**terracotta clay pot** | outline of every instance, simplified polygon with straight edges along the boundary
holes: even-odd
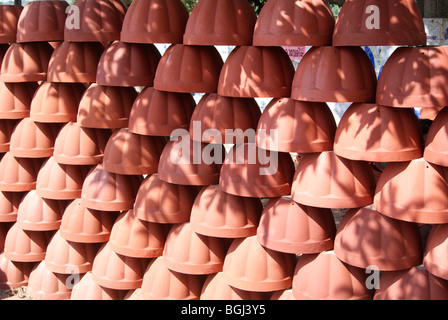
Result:
[[[165,265],[171,270],[176,272],[199,275],[216,273],[222,271],[224,259],[226,255],[227,247],[226,242],[218,238],[204,236],[196,233],[190,223],[177,224],[173,226],[167,236],[163,253]]]
[[[29,231],[58,231],[60,226],[63,214],[67,204],[65,201],[60,201],[49,199],[45,199],[40,197],[34,189],[25,195],[18,208],[17,225],[21,229]]]
[[[394,51],[387,61],[379,77],[376,96],[376,102],[381,105],[396,107],[438,107],[448,105],[448,91],[444,85],[448,79],[447,65],[448,61],[448,47],[401,47]]]
[[[446,158],[447,153],[446,152],[447,131],[446,122],[448,118],[448,108],[443,108],[439,113],[432,124],[427,134],[423,157],[427,161],[434,164],[443,166],[448,168],[448,162]]]
[[[336,123],[333,115],[328,106],[324,103],[298,101],[288,98],[274,98],[267,106],[260,118],[257,128],[257,147],[274,151],[287,152],[307,153],[329,151],[333,150],[334,137],[336,130]]]
[[[110,237],[109,244],[114,251],[119,254],[131,257],[140,258],[152,258],[162,256],[167,233],[163,225],[156,223],[147,222],[136,217],[132,210],[126,212],[122,212],[113,226]]]
[[[97,1],[77,0],[73,4],[78,10],[70,10],[65,25],[64,40],[72,42],[108,42],[120,39],[121,28],[125,14],[126,9],[124,5],[121,1],[100,0]]]
[[[429,120],[434,121],[437,116],[441,110],[442,110],[446,107],[434,107],[430,108],[422,108],[420,112],[420,115],[419,119],[424,120]]]
[[[177,224],[187,222],[190,220],[191,211],[197,192],[195,187],[173,184],[160,180],[157,174],[146,177],[138,190],[135,200],[134,209],[135,216],[141,220],[155,223],[170,224]]]
[[[15,83],[8,83],[0,82],[0,99],[2,102],[0,105],[0,119],[15,119],[19,120],[30,116],[30,107],[32,103],[34,93],[38,87],[38,84],[33,82]]]
[[[183,3],[179,0],[152,0],[148,1],[142,0],[134,0],[128,8],[123,21],[120,40],[123,42],[136,43],[181,43],[184,35],[185,29],[189,15]]]
[[[27,285],[29,280],[29,276],[33,267],[32,263],[15,262],[10,260],[5,257],[3,252],[0,256],[0,289],[7,290],[19,288]]]
[[[107,301],[124,300],[124,299],[128,292],[127,290],[116,290],[103,287],[97,284],[94,280],[91,271],[83,275],[79,282],[74,285],[71,293],[70,300],[82,300],[95,301],[99,300],[103,301]]]
[[[49,60],[47,81],[61,83],[89,83],[96,82],[98,64],[102,55],[104,48],[102,44],[97,42],[71,42],[65,41],[57,47]]]
[[[63,214],[60,229],[61,236],[68,241],[82,243],[101,243],[109,241],[111,231],[118,215],[116,212],[111,212],[95,210],[86,208],[81,199],[75,199],[67,206]]]
[[[50,199],[59,200],[73,200],[81,197],[81,193],[84,180],[88,174],[91,166],[83,166],[59,164],[55,161],[54,157],[50,157],[43,165],[37,177],[36,189],[39,196]]]
[[[417,117],[412,109],[401,109],[386,107],[375,104],[366,104],[356,103],[351,105],[342,117],[337,129],[335,137],[334,152],[339,156],[349,159],[376,162],[391,162],[408,161],[422,157],[422,136]]]
[[[151,259],[127,257],[114,252],[109,245],[103,244],[95,258],[93,264],[92,272],[93,280],[99,285],[103,287],[118,290],[131,290],[139,288],[142,286],[143,278],[146,269]]]
[[[429,234],[427,240],[424,254],[423,263],[425,267],[431,274],[435,276],[443,279],[448,280],[447,256],[445,254],[447,246],[447,240],[448,224],[434,225]]]
[[[287,53],[283,48],[275,46],[269,47],[242,46],[236,48],[231,52],[224,65],[220,74],[218,89],[218,94],[225,96],[236,97],[279,97],[289,97],[291,93],[291,86],[294,76],[294,67]]]
[[[335,21],[331,11],[324,1],[320,0],[303,0],[299,1],[281,0],[268,0],[260,12],[254,31],[253,42],[253,46],[322,46],[331,45]]]
[[[374,102],[375,98],[377,81],[375,70],[369,58],[364,50],[360,47],[326,47],[314,47],[309,50],[302,59],[295,73],[292,88],[291,98],[296,100],[326,102]]]
[[[222,191],[238,196],[249,197],[267,198],[288,195],[291,193],[292,180],[295,167],[292,159],[289,153],[284,153],[260,149],[254,144],[242,144],[240,145],[235,145],[227,155],[222,166],[220,177],[219,186]]]
[[[220,74],[223,65],[223,61],[221,56],[216,48],[212,46],[191,46],[180,44],[172,44],[165,52],[161,58],[155,74],[154,83],[154,88],[161,91],[188,93],[209,93],[216,92]]]
[[[340,222],[335,240],[334,251],[338,258],[348,264],[365,269],[374,264],[380,271],[392,271],[408,269],[421,264],[422,258],[422,246],[420,234],[417,224],[410,223],[389,218],[367,207],[368,208],[352,209],[346,213]],[[359,238],[359,234],[364,235]]]
[[[21,192],[25,192],[33,190],[36,188],[36,183],[39,171],[42,164],[42,159],[22,158],[16,158],[9,152],[7,152],[0,161],[0,191]]]
[[[54,143],[54,154],[53,154],[55,161],[61,164],[72,165],[94,165],[102,163],[104,151],[111,134],[110,130],[87,128],[82,127],[76,122],[70,122],[62,127]]]
[[[140,294],[141,300],[199,300],[204,281],[202,276],[180,273],[168,269],[162,256],[152,261],[145,272]]]
[[[350,0],[345,2],[338,16],[335,27],[333,38],[333,46],[340,46],[422,46],[426,45],[427,38],[425,32],[425,28],[422,15],[415,1],[409,0],[388,1],[384,0],[375,2],[376,10],[372,11],[370,7],[371,2],[367,1],[360,1]],[[373,12],[381,12],[381,18],[378,27],[370,20]],[[399,21],[396,17],[400,17]]]
[[[13,222],[17,222],[18,209],[20,204],[22,200],[25,196],[27,192],[6,192],[0,191],[0,225],[4,223]]]
[[[85,90],[84,84],[76,83],[65,83],[43,82],[36,91],[30,106],[30,116],[33,121],[45,123],[66,123],[76,121],[77,117],[78,105]]]
[[[34,43],[14,43],[10,45],[2,61],[0,80],[3,82],[11,82],[15,83],[20,82],[32,82],[45,81],[47,77],[48,64],[53,53],[53,48],[46,42],[38,42]]]
[[[270,300],[279,300],[277,301],[284,300],[295,300],[294,296],[293,295],[292,289],[287,289],[289,290],[282,290],[274,292],[271,297]]]
[[[0,119],[0,151],[1,153],[5,153],[10,151],[10,142],[12,133],[14,129],[19,122],[19,120],[5,119]]]
[[[193,112],[189,128],[189,133],[193,140],[200,141],[207,143],[229,144],[248,143],[250,139],[245,139],[244,133],[248,130],[255,130],[257,126],[261,113],[260,109],[255,99],[251,98],[234,98],[221,96],[215,93],[210,93],[203,96]],[[210,135],[210,130],[214,130],[218,136],[214,134]],[[226,133],[226,130],[232,130],[233,135]]]
[[[192,208],[190,222],[194,231],[199,234],[206,236],[224,238],[242,238],[256,235],[258,225],[263,207],[261,201],[257,198],[241,197],[225,193],[219,189],[219,185],[214,185],[202,189],[196,198]]]
[[[336,231],[335,221],[332,213],[330,209],[307,207],[294,202],[290,197],[283,197],[271,199],[264,208],[257,231],[257,238],[259,243],[265,247],[276,251],[294,254],[306,254],[319,253],[323,251],[332,250]]]
[[[19,122],[12,133],[10,144],[10,152],[14,157],[21,158],[47,158],[53,156],[55,141],[61,127],[57,124],[38,123],[29,118],[25,118]]]
[[[248,291],[263,292],[270,292],[290,288],[292,283],[292,277],[296,260],[295,255],[283,253],[266,248],[259,244],[256,236],[244,238],[236,239],[232,242],[225,258],[223,270],[223,274],[225,279],[229,285],[235,288]]]
[[[70,299],[71,290],[67,284],[68,277],[71,276],[67,274],[63,274],[55,273],[48,269],[44,261],[40,263],[35,265],[30,275],[29,280],[27,294],[34,299],[39,300],[65,300]]]
[[[252,6],[245,0],[200,0],[194,7],[187,22],[183,39],[186,45],[201,45],[205,46],[222,45],[237,46],[252,45],[253,32],[257,17]]]
[[[124,42],[115,41],[107,47],[100,59],[97,72],[97,81],[98,85],[127,87],[142,86],[153,86],[154,79],[159,61],[161,57],[160,53],[153,44],[124,43]]]
[[[415,267],[411,269],[395,272],[386,272],[382,273],[380,278],[381,286],[375,293],[374,300],[444,300],[448,299],[448,282],[433,275],[423,267]]]
[[[66,1],[35,1],[27,3],[20,15],[17,26],[17,43],[34,42],[64,41],[64,28],[66,17],[66,10],[69,5]]]
[[[129,119],[129,128],[132,133],[143,135],[160,136],[171,136],[172,132],[177,129],[181,129],[188,130],[193,112],[196,106],[195,100],[191,94],[187,93],[165,92],[157,90],[151,87],[147,87],[140,93],[133,104]]]
[[[127,175],[135,175],[152,174],[158,172],[159,160],[166,143],[165,138],[161,137],[146,136],[134,134],[127,127],[114,132],[108,141],[105,148],[103,162],[104,169],[112,173]]]
[[[418,159],[408,162],[390,163],[383,172],[379,179],[376,189],[374,203],[376,210],[385,215],[395,219],[419,223],[430,224],[439,224],[448,223],[448,184],[446,178],[446,170],[442,167],[428,163],[423,159]]]
[[[90,209],[105,211],[122,211],[132,209],[138,190],[143,179],[141,176],[133,175],[122,175],[111,173],[104,169],[102,165],[97,165],[86,177],[82,187],[82,194],[81,196],[83,204]]]
[[[3,252],[4,250],[6,237],[8,233],[8,232],[15,223],[15,221],[11,221],[13,222],[4,222],[0,223],[0,251]]]
[[[87,89],[79,102],[79,106],[77,118],[78,123],[83,127],[108,129],[123,128],[128,127],[129,117],[134,101],[137,97],[137,91],[132,87],[123,87],[101,86],[93,82]]]
[[[333,152],[323,152],[321,153],[307,154],[300,160],[294,177],[294,181],[292,187],[292,199],[297,202],[308,206],[338,209],[356,208],[365,206],[372,205],[375,188],[375,181],[371,170],[366,162],[356,161],[343,158],[338,156]]]
[[[303,255],[299,258],[295,269],[292,287],[294,298],[298,300],[372,300],[373,293],[365,286],[367,275],[363,269],[348,265],[338,259],[332,250],[317,254]]]
[[[2,5],[0,8],[1,23],[0,26],[0,43],[4,44],[8,44],[16,42],[17,28],[18,21],[21,13],[24,7],[20,5]]]

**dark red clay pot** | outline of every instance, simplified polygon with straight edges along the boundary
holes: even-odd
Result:
[[[20,15],[17,26],[17,43],[34,42],[39,42],[64,41],[64,29],[66,17],[66,10],[69,5],[66,1],[32,1],[26,5]]]
[[[79,301],[83,300],[92,301],[110,301],[123,300],[128,292],[127,290],[116,290],[102,287],[95,282],[92,275],[91,271],[83,275],[79,282],[74,285],[71,293],[70,300],[75,300]]]
[[[71,275],[65,274],[55,273],[48,269],[44,261],[40,263],[35,265],[31,273],[29,278],[27,294],[31,297],[36,300],[66,300],[70,299],[71,291],[70,287],[66,285],[71,281],[68,279]]]
[[[408,162],[390,163],[383,172],[379,179],[376,189],[374,205],[378,212],[395,219],[426,224],[439,224],[448,223],[448,184],[446,178],[446,168],[428,163],[423,159],[419,159]]]
[[[12,133],[14,130],[16,126],[20,121],[21,120],[5,119],[0,119],[0,151],[1,153],[5,153],[9,151],[10,149],[10,142]]]
[[[294,177],[294,181],[292,187],[292,199],[299,203],[309,206],[337,209],[356,208],[369,205],[373,203],[373,197],[375,189],[375,183],[373,175],[370,168],[366,162],[356,161],[342,158],[331,152],[324,152],[320,153],[307,154],[300,160]]]
[[[425,28],[422,15],[415,1],[409,0],[388,1],[384,0],[375,2],[376,10],[368,7],[373,3],[369,1],[360,1],[350,0],[345,2],[337,18],[333,38],[333,46],[422,46],[426,45],[427,38],[425,32]],[[380,14],[378,23],[378,27],[372,25],[371,17],[376,11]]]
[[[84,205],[90,209],[106,211],[122,211],[132,209],[138,189],[142,181],[142,177],[137,175],[124,175],[116,174],[106,171],[102,165],[97,165],[86,177],[82,187],[82,195],[81,197]]]
[[[243,134],[249,129],[256,130],[261,113],[260,109],[255,99],[251,98],[234,98],[221,96],[215,93],[206,94],[202,97],[193,113],[189,128],[189,133],[193,140],[200,141],[207,143],[230,144],[248,142],[247,138]],[[206,133],[211,130],[216,131],[216,135]],[[232,134],[227,134],[225,130],[232,130]]]
[[[175,224],[189,222],[192,208],[197,192],[197,188],[192,186],[187,186],[169,183],[159,179],[158,175],[154,174],[147,177],[142,183],[136,195],[134,207],[134,213],[136,217],[142,220],[155,223],[168,224]]]
[[[189,45],[202,45],[206,46],[221,45],[235,46],[252,45],[253,32],[257,17],[252,6],[245,0],[200,0],[194,7],[187,22],[184,37],[184,44]]]
[[[219,185],[214,185],[202,189],[196,198],[192,208],[190,222],[194,231],[205,236],[225,238],[242,238],[252,236],[257,234],[257,228],[263,208],[261,201],[257,198],[241,197],[225,193],[219,189]]]
[[[17,30],[17,26],[20,15],[24,7],[20,5],[1,5],[0,8],[1,23],[0,24],[0,43],[4,44],[8,44],[16,42]]]
[[[369,58],[364,50],[359,47],[334,47],[327,46],[323,47],[313,47],[307,52],[301,61],[295,73],[292,85],[292,90],[291,97],[296,100],[324,102],[374,102],[375,98],[377,81],[375,70]]]
[[[15,262],[10,260],[6,258],[3,252],[0,256],[0,289],[5,290],[17,289],[24,286],[28,286],[29,277],[34,264],[32,263]]]
[[[282,0],[269,0],[263,7],[258,17],[254,32],[253,41],[253,46],[322,46],[331,45],[335,21],[332,12],[324,1],[320,0],[302,0],[298,1]]]
[[[127,43],[116,41],[109,45],[102,55],[98,65],[97,78],[96,82],[100,85],[111,86],[129,87],[140,86],[153,86],[156,70],[161,56],[154,44],[149,44]]]
[[[83,127],[107,129],[124,128],[128,127],[130,113],[134,102],[138,95],[136,89],[132,87],[123,87],[101,86],[93,82],[87,89],[79,102],[79,106],[77,118],[78,123]]]
[[[123,21],[120,40],[124,42],[135,43],[182,43],[185,28],[189,15],[183,3],[179,0],[152,0],[148,1],[142,0],[134,0],[129,7]]]
[[[328,106],[324,103],[318,103],[299,101],[288,98],[276,98],[271,101],[263,112],[257,126],[257,147],[274,151],[298,153],[307,153],[329,151],[333,150],[334,137],[336,130],[336,123],[333,115]]]
[[[151,136],[171,136],[172,132],[177,129],[181,129],[188,130],[190,125],[191,118],[196,105],[194,98],[190,93],[183,93],[159,91],[151,87],[147,87],[138,95],[132,107],[129,119],[129,128],[132,133]]]
[[[239,196],[265,198],[278,197],[290,194],[293,176],[295,167],[292,159],[289,153],[285,153],[263,150],[254,144],[243,144],[239,145],[235,145],[227,155],[221,169],[219,184],[220,189],[224,192]]]
[[[4,223],[12,223],[17,221],[18,209],[20,204],[22,200],[25,196],[27,192],[6,192],[0,191],[0,225]]]
[[[33,190],[36,188],[36,183],[39,171],[42,165],[42,159],[22,158],[16,158],[9,152],[7,152],[0,161],[0,191],[21,192],[25,192]]]
[[[424,253],[423,262],[424,266],[431,274],[435,276],[443,279],[448,280],[448,262],[446,253],[448,237],[447,239],[448,224],[440,224],[432,227],[431,231],[430,231],[428,236]]]
[[[33,82],[15,83],[8,83],[0,82],[0,101],[3,101],[0,105],[0,119],[12,119],[17,120],[25,118],[30,116],[30,107],[32,103],[33,97],[39,84]]]
[[[354,103],[348,109],[342,117],[337,129],[335,137],[334,152],[339,156],[349,159],[376,162],[391,162],[408,161],[422,157],[422,136],[418,120],[413,109],[401,109],[386,107],[375,104],[368,104]]]
[[[271,199],[264,208],[257,231],[257,238],[259,243],[265,247],[280,252],[296,254],[306,254],[319,253],[323,251],[332,250],[336,231],[335,222],[331,210],[322,208],[306,207],[295,202],[289,197]]]
[[[379,77],[376,98],[376,103],[387,106],[398,107],[438,107],[448,105],[448,90],[444,84],[448,81],[448,47],[401,47],[394,51],[387,61]]]
[[[10,45],[2,61],[0,81],[5,82],[11,82],[15,83],[20,82],[32,82],[45,81],[47,77],[48,64],[53,53],[53,48],[46,42],[38,42],[34,43],[14,43]]]
[[[275,46],[271,47],[240,46],[235,48],[230,54],[225,62],[220,75],[218,87],[218,94],[225,96],[246,98],[265,97],[289,97],[291,93],[291,86],[294,76],[294,67],[287,53],[283,48]]]
[[[161,91],[188,93],[211,93],[217,91],[220,73],[223,65],[223,61],[221,56],[216,48],[212,46],[192,46],[180,44],[173,44],[166,50],[161,59],[157,68],[154,81],[154,88]]]
[[[432,124],[429,130],[426,138],[426,142],[423,156],[425,160],[429,162],[434,164],[443,166],[448,168],[447,154],[446,150],[447,144],[447,134],[448,108],[443,108],[439,113]]]

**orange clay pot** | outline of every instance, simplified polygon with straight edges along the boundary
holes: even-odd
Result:
[[[14,262],[10,260],[5,257],[3,252],[0,256],[0,289],[5,290],[17,289],[24,286],[28,286],[29,276],[33,267],[33,263]]]
[[[116,290],[103,287],[97,284],[94,280],[91,271],[83,275],[79,282],[74,285],[71,293],[70,300],[74,300],[103,301],[110,301],[123,300],[128,292],[127,290]]]
[[[431,274],[435,276],[443,279],[448,280],[448,262],[446,254],[447,242],[447,236],[448,224],[441,224],[433,226],[428,236],[427,240],[424,254],[423,263],[425,267]]]
[[[20,15],[24,8],[20,5],[2,5],[0,8],[1,23],[0,26],[0,43],[4,44],[8,44],[16,42],[17,30],[17,26]]]
[[[7,152],[0,161],[0,191],[21,192],[25,192],[33,190],[36,188],[36,183],[39,171],[42,165],[42,159],[22,158],[16,158],[9,152]]]
[[[32,103],[33,97],[39,84],[33,82],[15,83],[8,83],[0,82],[0,99],[2,102],[0,105],[0,119],[14,119],[19,120],[30,116],[30,107]]]
[[[429,162],[434,164],[443,166],[448,168],[448,162],[446,158],[447,132],[446,122],[448,118],[448,108],[443,108],[439,113],[432,124],[428,132],[426,139],[426,143],[423,156],[425,160]]]
[[[66,285],[71,281],[68,279],[71,275],[55,273],[48,269],[44,261],[40,263],[35,265],[30,275],[29,280],[27,294],[36,300],[66,300],[70,299],[71,291],[71,287]]]
[[[14,130],[16,126],[20,121],[19,120],[7,119],[0,119],[0,152],[3,153],[10,151],[10,142],[12,133]]]
[[[12,223],[17,221],[18,209],[20,204],[22,200],[25,196],[27,192],[6,192],[0,191],[0,223],[7,223],[11,222]]]

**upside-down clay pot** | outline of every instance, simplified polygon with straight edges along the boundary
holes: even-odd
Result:
[[[420,116],[419,119],[424,120],[429,120],[434,121],[437,116],[445,107],[432,107],[428,108],[422,108],[420,112]]]
[[[126,212],[122,212],[113,226],[110,237],[109,244],[114,251],[119,254],[131,257],[140,258],[152,258],[162,256],[167,232],[162,224],[147,222],[136,217],[132,209]]]
[[[367,207],[359,209],[352,209],[347,212],[342,219],[339,225],[335,240],[334,251],[338,258],[348,264],[361,268],[366,268],[374,264],[380,271],[392,271],[408,269],[421,264],[422,260],[422,246],[420,233],[417,224],[396,220],[380,214],[374,210]],[[362,233],[362,237],[358,236]]]
[[[287,53],[282,47],[277,46],[267,47],[242,46],[234,48],[225,62],[220,75],[218,87],[218,94],[225,96],[253,98],[258,97],[289,97],[291,93],[291,87],[294,77],[294,67]]]
[[[232,243],[225,258],[223,270],[224,277],[229,285],[235,288],[247,291],[264,292],[269,292],[291,288],[294,267],[297,261],[295,255],[283,253],[266,248],[259,244],[255,235],[250,237],[235,239]]]
[[[192,115],[189,130],[190,135],[193,140],[200,141],[207,143],[230,144],[247,142],[251,138],[245,139],[244,133],[248,130],[255,130],[257,126],[261,113],[259,106],[254,98],[237,98],[221,96],[215,93],[210,93],[203,96],[196,107]],[[225,132],[231,129],[231,133]]]
[[[423,259],[423,263],[426,269],[433,275],[443,279],[448,280],[448,262],[446,253],[447,245],[448,224],[434,225],[429,234],[427,240]]]
[[[16,262],[9,260],[5,256],[3,252],[0,256],[0,289],[5,290],[13,289],[22,287],[27,285],[29,280],[29,276],[34,265],[32,263]]]
[[[196,105],[194,97],[189,93],[166,92],[157,90],[152,87],[147,87],[136,98],[131,110],[129,120],[129,130],[133,133],[141,135],[158,136],[171,136],[172,132],[177,129],[181,129],[188,130],[190,125],[191,118]]]
[[[139,188],[142,181],[143,180],[141,176],[133,175],[120,175],[109,172],[101,165],[97,165],[87,176],[82,186],[82,192],[81,197],[84,205],[88,208],[96,210],[109,211],[121,211],[128,210],[132,208]]]
[[[0,161],[0,191],[9,192],[7,191],[16,192],[26,192],[35,189],[37,179],[42,163],[42,159],[22,158],[16,158],[9,152],[7,152]]]
[[[106,42],[118,40],[120,39],[121,28],[125,14],[126,9],[124,5],[121,1],[99,0],[95,1],[81,0],[75,0],[74,5],[78,10],[70,10],[65,25],[64,40],[72,42]]]
[[[34,42],[39,42],[64,41],[64,29],[66,17],[66,10],[69,5],[66,1],[32,1],[26,5],[20,15],[17,26],[17,43]]]
[[[96,82],[98,64],[104,50],[105,50],[102,44],[97,42],[73,42],[63,41],[54,51],[49,61],[48,70],[48,81],[61,83],[89,83]]]
[[[37,194],[36,190],[32,190],[26,194],[18,208],[17,225],[20,229],[31,231],[58,231],[60,226],[63,214],[67,204],[65,201],[61,201],[49,199],[44,199]]]
[[[402,109],[386,107],[375,104],[368,104],[354,103],[348,109],[342,117],[337,129],[335,137],[334,152],[339,156],[354,160],[377,162],[391,162],[408,161],[422,157],[422,136],[417,117],[412,109]]]
[[[0,81],[5,82],[11,82],[15,83],[20,82],[32,82],[45,81],[47,78],[48,65],[54,49],[46,42],[37,42],[35,43],[20,43],[22,44],[15,43],[11,44],[2,60]]]
[[[328,106],[324,103],[299,101],[288,98],[275,98],[269,103],[261,116],[257,126],[257,146],[261,148],[274,151],[287,152],[308,153],[328,151],[333,150],[334,137],[336,130],[336,123],[333,115]]]
[[[448,284],[445,280],[433,275],[423,267],[419,266],[411,269],[395,272],[385,272],[380,275],[380,288],[375,291],[374,300],[448,300]]]
[[[92,273],[93,279],[97,284],[107,288],[118,290],[133,290],[141,287],[145,271],[151,259],[141,258],[137,258],[125,256],[115,253],[108,244],[103,244],[96,256],[93,263]]]
[[[62,217],[60,228],[60,232],[61,236],[68,241],[82,243],[101,243],[109,241],[111,231],[118,215],[118,213],[89,209],[82,203],[82,199],[76,199],[67,205]]]
[[[346,159],[338,156],[333,152],[324,152],[304,155],[298,165],[294,178],[291,194],[294,201],[308,206],[338,209],[356,208],[366,206],[372,204],[375,188],[375,184],[374,177],[368,163],[364,162]]]
[[[30,105],[30,118],[36,122],[49,123],[65,123],[72,122],[77,120],[78,105],[85,90],[84,84],[78,83],[67,83],[43,82],[36,91]]]
[[[245,0],[200,0],[193,9],[187,22],[183,39],[185,45],[201,45],[205,46],[222,45],[240,46],[247,45],[252,45],[253,32],[257,17],[252,6]]]
[[[227,155],[222,166],[219,183],[219,187],[224,192],[239,196],[248,197],[268,198],[289,195],[291,192],[292,179],[294,175],[294,163],[289,153],[285,153],[266,150],[259,148],[254,144],[242,144],[235,145]]]
[[[422,46],[426,45],[427,37],[425,33],[425,28],[422,15],[415,1],[409,0],[390,1],[384,0],[375,2],[376,8],[368,7],[373,3],[369,1],[361,1],[349,0],[344,3],[336,21],[333,39],[333,46]],[[372,15],[376,12],[382,13],[377,19],[372,21]]]
[[[165,52],[161,58],[156,71],[154,81],[154,88],[161,91],[188,93],[211,93],[217,91],[219,78],[223,64],[223,60],[217,49],[213,46],[193,46],[181,44],[172,44]]]
[[[30,116],[30,107],[32,103],[33,97],[39,84],[33,82],[15,83],[8,83],[0,82],[0,99],[2,102],[0,105],[0,119],[15,119],[19,120]]]
[[[333,244],[336,232],[335,223],[331,209],[308,207],[296,203],[289,197],[271,199],[264,208],[257,231],[257,238],[259,243],[265,247],[276,251],[294,254],[307,254],[318,253],[333,249]]]
[[[197,194],[196,187],[168,183],[158,178],[158,173],[147,177],[142,183],[136,195],[134,206],[134,213],[136,217],[142,220],[155,223],[170,224],[176,224],[190,221],[191,210]]]
[[[418,159],[408,162],[390,163],[385,169],[379,179],[376,189],[374,203],[376,210],[385,215],[395,219],[418,223],[431,224],[439,224],[448,223],[448,184],[446,178],[446,168],[428,163],[423,159]]]
[[[109,45],[102,55],[98,65],[97,76],[97,81],[98,85],[127,87],[142,86],[153,86],[157,67],[161,58],[161,54],[153,44],[127,43],[116,41]]]
[[[36,264],[30,274],[27,293],[28,295],[37,300],[66,300],[70,299],[71,291],[70,287],[66,284],[71,284],[69,279],[70,275],[66,274],[55,273],[48,269],[44,261],[40,263]]]
[[[224,238],[242,238],[256,235],[258,225],[263,207],[261,201],[257,198],[241,197],[226,193],[220,190],[218,185],[214,185],[202,189],[197,196],[193,205],[191,212],[190,222],[194,231],[199,234],[206,236]]]
[[[10,222],[12,223],[17,221],[18,209],[20,204],[22,200],[25,196],[27,192],[6,192],[0,191],[0,223],[6,223]]]
[[[19,5],[2,5],[0,8],[1,23],[0,24],[0,43],[4,44],[8,44],[16,42],[17,30],[17,26],[20,15],[23,10],[23,6]]]
[[[444,108],[439,112],[431,126],[427,134],[423,157],[427,161],[434,164],[443,166],[448,168],[447,154],[446,149],[448,132],[446,124],[448,120],[448,108]]]
[[[260,12],[254,31],[253,42],[253,46],[322,46],[331,45],[335,21],[331,11],[324,1],[320,0],[302,0],[298,1],[282,0],[268,0]]]
[[[14,130],[16,126],[20,121],[21,120],[5,119],[0,119],[0,152],[3,153],[10,151],[10,142],[12,133]]]
[[[189,14],[184,5],[180,0],[134,0],[127,10],[123,21],[120,40],[124,42],[135,43],[182,43],[185,27],[189,18]]]
[[[111,129],[128,127],[129,117],[134,101],[137,97],[137,91],[132,87],[123,87],[101,86],[93,82],[87,89],[79,102],[79,106],[77,118],[77,122],[83,127],[94,128]]]
[[[97,284],[94,280],[91,271],[90,271],[83,275],[79,282],[74,285],[71,293],[70,300],[82,300],[95,301],[99,300],[103,301],[108,301],[123,300],[128,292],[127,290],[116,290],[103,287]]]
[[[219,238],[205,236],[195,233],[191,224],[188,221],[187,223],[179,224],[173,226],[167,236],[163,253],[165,265],[171,270],[176,272],[199,275],[216,273],[222,271],[225,255],[226,257],[227,243]]]
[[[364,50],[360,47],[335,47],[326,46],[322,47],[314,47],[309,50],[302,59],[295,73],[292,85],[292,90],[291,97],[295,100],[326,102],[374,102],[375,98],[377,81],[375,70],[369,58]]]
[[[433,47],[402,47],[395,50],[386,62],[379,77],[376,96],[376,102],[381,105],[396,107],[438,107],[448,105],[448,91],[444,85],[448,80],[448,47],[438,46]]]
[[[81,197],[81,193],[84,180],[88,174],[91,166],[85,166],[58,164],[53,157],[51,157],[47,160],[46,160],[38,174],[36,186],[37,193],[42,197],[57,200],[73,200]]]
[[[47,158],[53,156],[55,141],[61,127],[57,124],[38,123],[29,118],[25,118],[19,122],[12,133],[10,144],[10,152],[14,157],[21,158]]]

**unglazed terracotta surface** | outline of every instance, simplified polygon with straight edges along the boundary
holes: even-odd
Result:
[[[0,288],[4,290],[13,289],[19,288],[28,284],[30,274],[33,267],[33,263],[14,262],[6,258],[3,252],[0,256]]]
[[[42,159],[22,158],[16,158],[9,152],[7,152],[0,161],[0,191],[25,192],[36,189],[36,181],[42,165]]]
[[[34,99],[33,97],[38,87],[38,84],[34,82],[14,83],[10,83],[0,82],[0,98],[2,102],[0,105],[0,119],[14,119],[19,120],[30,116],[30,109],[32,102]]]
[[[431,274],[435,276],[443,279],[448,280],[448,262],[446,254],[448,225],[446,224],[441,224],[439,225],[435,225],[430,231],[427,240],[424,254],[423,263],[425,267]]]
[[[444,167],[448,166],[447,155],[446,151],[447,139],[447,129],[446,125],[448,118],[448,109],[443,108],[438,114],[431,126],[427,134],[423,157],[427,161],[434,164],[444,166]]]
[[[71,293],[70,300],[74,300],[81,301],[79,300],[94,301],[107,301],[124,300],[124,298],[128,292],[127,290],[116,290],[103,287],[97,284],[93,278],[92,272],[87,272],[86,274],[82,275],[80,281],[73,286]]]
[[[6,192],[0,191],[0,223],[13,223],[17,221],[18,209],[21,202],[27,193],[28,192]],[[4,230],[6,229],[1,229]]]
[[[23,7],[20,5],[2,5],[0,8],[0,12],[2,24],[1,22],[0,27],[0,42],[4,44],[8,44],[16,42],[17,28],[18,21],[21,13],[23,11]]]
[[[69,275],[54,273],[46,267],[44,260],[40,263],[35,265],[30,275],[27,293],[34,299],[41,300],[65,300],[70,299],[71,289],[67,285],[67,279]]]

